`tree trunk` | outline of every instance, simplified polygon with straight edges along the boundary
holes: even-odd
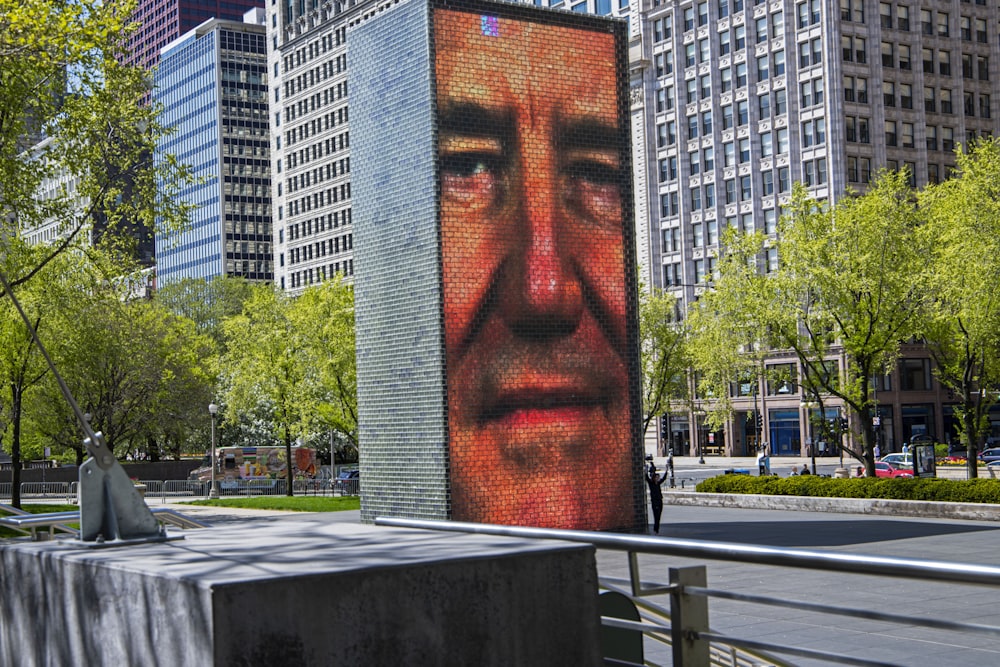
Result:
[[[286,428],[285,437],[286,461],[286,468],[287,486],[286,495],[290,497],[294,495],[293,490],[293,481],[294,477],[293,472],[293,468],[294,462],[292,456],[292,451],[290,434]]]
[[[20,390],[16,389],[12,393],[12,406],[11,414],[13,427],[12,431],[11,454],[12,463],[11,490],[11,502],[12,506],[20,509],[22,506],[20,489],[22,464],[21,463],[21,445],[20,441],[21,429],[21,413],[22,403]]]

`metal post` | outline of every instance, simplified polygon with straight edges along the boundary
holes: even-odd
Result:
[[[669,581],[672,586],[671,597],[671,636],[674,665],[688,667],[710,667],[710,643],[699,636],[709,630],[708,599],[704,596],[694,596],[686,593],[683,587],[688,586],[706,588],[707,584],[707,570],[705,566],[669,568]]]
[[[218,406],[212,402],[208,407],[211,417],[211,477],[209,499],[217,499],[220,497],[216,479],[217,473],[216,446],[216,417],[218,410]]]

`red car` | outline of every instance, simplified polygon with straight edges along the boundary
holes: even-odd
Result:
[[[913,478],[912,470],[898,468],[886,462],[879,461],[875,463],[875,469],[876,477],[905,478]]]

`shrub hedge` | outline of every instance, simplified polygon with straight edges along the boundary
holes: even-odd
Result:
[[[782,478],[775,476],[722,475],[707,479],[697,484],[696,491],[712,493],[780,495],[911,500],[1000,504],[1000,479],[982,479],[964,480],[904,478],[854,478],[844,479],[807,475]]]

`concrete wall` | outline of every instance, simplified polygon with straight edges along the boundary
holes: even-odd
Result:
[[[187,532],[184,541],[108,549],[75,548],[66,542],[0,544],[0,663],[6,667],[82,665],[218,666],[319,665],[599,665],[596,558],[590,545],[330,523],[328,515],[303,519]]]

